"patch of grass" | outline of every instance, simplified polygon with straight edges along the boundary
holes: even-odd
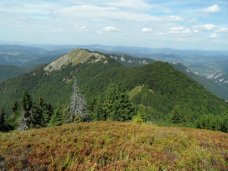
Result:
[[[36,129],[20,132],[16,131],[9,133],[0,133],[0,153],[8,170],[21,170],[25,169],[38,170],[102,170],[181,170],[226,170],[228,167],[228,134],[213,131],[176,127],[160,127],[155,125],[147,124],[123,123],[118,122],[93,122],[89,123],[78,123],[49,128],[40,129]]]
[[[132,99],[134,98],[132,97],[134,97],[141,92],[143,87],[144,87],[144,85],[140,85],[138,86],[137,86],[130,91],[129,94],[129,98]]]

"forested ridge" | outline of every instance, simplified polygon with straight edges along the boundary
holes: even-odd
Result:
[[[109,57],[108,55],[103,54],[107,59],[108,63],[98,62],[92,62],[97,59],[94,56],[87,62],[74,65],[70,63],[59,70],[48,73],[41,67],[31,73],[12,79],[0,84],[0,108],[5,109],[6,116],[6,120],[10,120],[13,113],[11,108],[16,102],[22,106],[21,102],[23,98],[23,93],[26,92],[33,97],[34,101],[38,101],[40,97],[53,106],[53,114],[60,111],[66,115],[70,112],[70,106],[72,94],[72,87],[77,80],[78,90],[85,100],[87,111],[84,120],[88,121],[95,120],[117,120],[122,121],[133,120],[145,122],[149,122],[170,123],[209,129],[227,131],[227,126],[228,104],[223,100],[218,98],[207,91],[200,85],[184,74],[174,69],[170,64],[158,61],[154,63],[136,67],[127,67]],[[63,123],[68,120],[63,117]]]

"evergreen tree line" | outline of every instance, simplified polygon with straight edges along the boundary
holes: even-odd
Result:
[[[185,109],[179,104],[175,105],[170,113],[165,117],[160,113],[158,113],[150,107],[140,104],[141,105],[133,104],[129,98],[127,91],[117,84],[111,83],[107,88],[105,92],[86,103],[80,94],[78,89],[74,91],[69,107],[64,108],[65,111],[61,108],[54,109],[52,105],[48,103],[47,104],[41,96],[35,103],[32,98],[28,93],[24,93],[21,102],[21,104],[15,103],[12,108],[12,114],[10,118],[6,119],[4,110],[0,110],[0,131],[6,131],[14,129],[24,130],[26,129],[60,125],[64,123],[79,121],[102,121],[100,120],[127,121],[132,120],[138,123],[147,122],[153,120],[158,120],[162,118],[162,121],[185,126],[192,122],[192,118],[190,118]],[[208,129],[228,132],[228,114],[222,115],[204,115],[200,118],[196,118],[192,126],[203,129]]]
[[[203,115],[196,119],[194,126],[197,128],[203,129],[207,129],[217,131],[228,132],[228,114],[225,114],[221,115]],[[185,113],[187,113],[178,105],[177,104],[171,112],[170,121],[175,124],[179,124],[186,125],[188,122],[189,124],[189,119]]]
[[[52,104],[46,103],[42,97],[39,98],[37,102],[34,102],[31,96],[31,95],[26,92],[25,92],[19,105],[16,101],[14,104],[12,108],[12,112],[11,117],[7,119],[5,118],[6,114],[3,109],[1,110],[0,115],[0,131],[7,131],[15,129],[22,130],[24,130],[32,128],[38,128],[50,126],[61,125],[63,122],[63,116],[61,108],[54,111]]]
[[[96,121],[104,120],[123,121],[127,121],[131,120],[136,113],[137,109],[130,101],[126,90],[122,89],[121,87],[116,84],[111,83],[107,88],[104,94],[102,95],[97,97],[90,102],[88,106],[89,106],[90,116],[92,120],[98,120]]]
[[[216,130],[219,131],[228,132],[228,114],[220,115],[204,115],[198,118],[192,118],[191,115],[188,115],[188,111],[181,105],[178,104],[173,106],[173,108],[170,113],[166,116],[162,116],[163,114],[157,112],[150,107],[147,107],[143,105],[132,104],[128,96],[127,91],[123,90],[121,87],[116,84],[110,84],[105,92],[102,96],[98,96],[94,99],[89,102],[89,106],[90,116],[92,120],[106,120],[125,121],[132,120],[138,123],[146,122],[156,120],[156,121],[160,120],[161,122],[168,123],[185,126],[189,126],[204,129]]]
[[[228,116],[227,114],[225,115],[218,116],[208,115],[204,115],[198,119],[196,123],[196,127],[202,129],[208,129],[217,131],[228,132]]]

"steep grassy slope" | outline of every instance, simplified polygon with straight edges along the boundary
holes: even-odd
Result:
[[[4,162],[8,170],[21,170],[25,169],[38,170],[117,170],[194,170],[226,170],[228,167],[227,163],[228,161],[228,134],[203,130],[190,129],[184,128],[160,127],[152,125],[139,125],[131,123],[109,122],[96,122],[92,123],[87,123],[71,124],[57,127],[19,132],[15,132],[4,134],[0,132],[0,162],[2,166]]]

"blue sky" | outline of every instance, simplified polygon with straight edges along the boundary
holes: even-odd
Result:
[[[197,49],[214,50],[228,50],[228,0],[157,0],[0,0],[0,40],[7,42],[21,42],[43,44],[75,44],[79,45],[92,44],[135,46],[158,48]]]

